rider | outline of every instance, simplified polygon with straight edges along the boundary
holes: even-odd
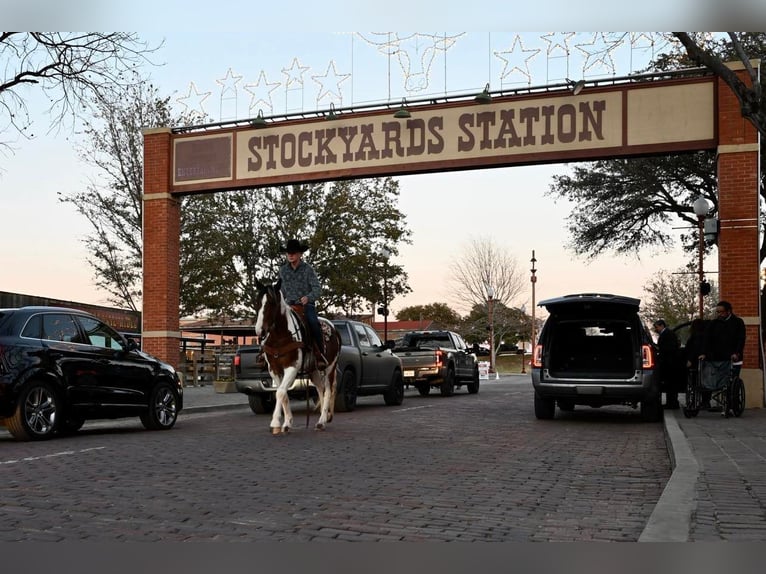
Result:
[[[279,274],[281,281],[281,287],[285,301],[288,305],[301,304],[304,310],[304,315],[312,335],[317,351],[318,362],[326,364],[324,356],[324,343],[315,305],[316,301],[321,294],[321,287],[317,276],[312,266],[302,260],[303,253],[308,249],[308,245],[296,239],[289,239],[280,251],[286,253],[287,262],[280,267]]]

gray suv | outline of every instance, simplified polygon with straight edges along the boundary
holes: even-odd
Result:
[[[662,413],[660,384],[655,375],[656,351],[652,338],[638,315],[640,299],[610,294],[587,293],[569,295],[540,301],[539,306],[546,308],[550,315],[543,327],[534,352],[531,372],[534,389],[534,408],[537,419],[553,419],[557,405],[561,410],[570,411],[577,405],[596,407],[619,404],[640,407],[642,419],[646,421],[659,421]]]

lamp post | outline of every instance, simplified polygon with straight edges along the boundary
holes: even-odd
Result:
[[[535,299],[536,273],[535,262],[536,264],[535,252],[533,249],[532,252],[531,265],[532,263],[531,274],[532,300],[531,323],[531,341],[532,359],[534,363],[534,357],[536,342],[535,332],[536,330],[535,305],[536,301]]]
[[[704,220],[710,209],[707,199],[700,195],[693,203],[693,209],[698,221],[698,313],[701,320],[704,316],[704,295],[703,291],[704,275],[704,268],[703,264],[705,247],[704,238]]]
[[[526,317],[526,310],[525,305],[522,305],[519,310],[521,314],[521,321],[522,323],[520,331],[521,341],[521,374],[526,374],[525,363],[525,338],[523,332],[524,325]]]
[[[490,362],[489,373],[495,373],[495,356],[494,333],[494,320],[493,316],[494,296],[494,290],[491,285],[487,284],[486,289],[488,309],[489,331],[490,353]]]
[[[387,282],[388,268],[388,260],[391,254],[391,252],[385,247],[381,247],[379,250],[379,254],[383,257],[384,261],[383,274],[383,306],[378,309],[378,313],[382,315],[384,320],[384,344],[388,339],[387,318],[389,313],[388,306],[388,286]]]

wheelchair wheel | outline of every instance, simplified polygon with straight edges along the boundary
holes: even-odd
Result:
[[[684,416],[688,418],[696,417],[699,411],[701,400],[701,395],[697,379],[694,372],[690,372],[687,378],[687,382],[685,398],[685,405],[683,409]]]
[[[740,378],[736,378],[729,385],[727,401],[727,416],[731,416],[728,413],[736,417],[740,417],[744,411],[745,405],[745,390],[743,382]]]

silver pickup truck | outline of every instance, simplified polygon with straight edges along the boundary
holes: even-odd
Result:
[[[380,340],[375,332],[369,325],[351,320],[334,320],[333,323],[340,335],[342,343],[336,374],[337,388],[334,409],[338,412],[351,411],[355,409],[358,396],[382,394],[386,405],[402,405],[404,394],[401,361]],[[237,390],[247,395],[251,409],[255,414],[269,414],[274,410],[276,389],[263,361],[258,359],[261,353],[260,345],[240,346],[233,359],[233,371]],[[314,386],[305,378],[299,376],[288,391],[290,399],[305,399],[307,391],[316,396]]]
[[[479,372],[476,357],[468,348],[461,336],[451,331],[412,331],[403,336],[400,343],[393,348],[394,353],[401,359],[405,384],[415,386],[422,396],[429,395],[431,387],[438,387],[443,396],[452,396],[456,388],[465,385],[469,393],[474,394],[479,392]]]

